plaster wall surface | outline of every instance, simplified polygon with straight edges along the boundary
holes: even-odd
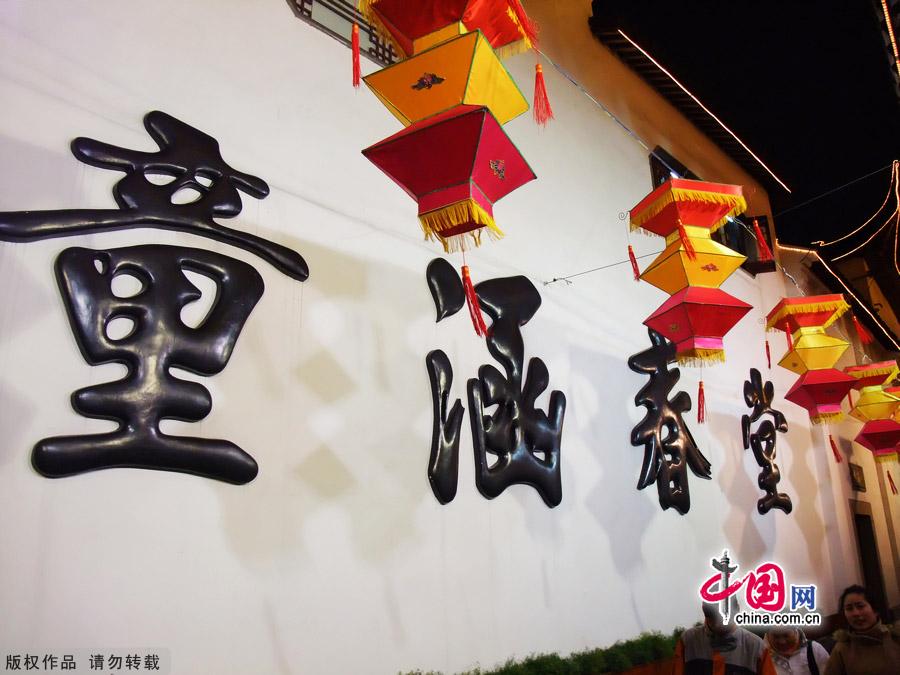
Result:
[[[741,445],[742,386],[751,366],[764,370],[763,315],[786,291],[781,275],[734,275],[722,288],[755,306],[727,337],[728,364],[704,370],[710,421],[691,430],[714,469],[711,482],[691,478],[692,508],[686,516],[660,510],[654,489],[635,490],[643,450],[629,446],[629,431],[645,414],[632,401],[645,379],[626,368],[627,357],[649,345],[643,321],[667,296],[633,280],[627,264],[544,286],[551,279],[623,260],[627,243],[623,214],[651,190],[646,150],[552,68],[544,68],[557,120],[542,131],[525,115],[504,127],[539,176],[494,208],[507,237],[466,256],[477,279],[524,274],[539,288],[544,305],[524,330],[526,357],[540,356],[568,400],[562,448],[563,504],[549,510],[531,487],[515,486],[490,502],[475,491],[468,422],[464,423],[458,497],[446,507],[436,503],[426,480],[432,408],[423,357],[432,349],[444,348],[454,365],[453,396],[465,398],[464,382],[491,358],[463,312],[436,325],[423,271],[439,250],[421,239],[413,202],[359,153],[400,128],[372,95],[350,88],[348,49],[294,18],[285,2],[10,2],[0,5],[0,211],[113,207],[110,189],[120,175],[79,164],[68,151],[71,138],[85,136],[132,149],[155,150],[140,121],[147,111],[161,109],[215,137],[230,165],[268,180],[272,194],[261,202],[245,196],[243,213],[228,224],[299,250],[310,265],[310,280],[299,284],[245,251],[187,234],[143,229],[0,247],[0,653],[165,649],[174,673],[386,673],[419,668],[451,672],[544,651],[569,652],[694,622],[699,616],[697,589],[724,548],[747,570],[768,559],[782,563],[792,583],[818,583],[821,611],[832,613],[840,587],[858,578],[843,469],[834,465],[821,430],[810,430],[805,411],[782,400],[795,376],[778,368],[768,371],[791,429],[777,443],[784,490],[795,500],[793,515],[756,513],[758,467]],[[256,458],[261,473],[241,488],[175,473],[112,469],[60,480],[43,479],[30,467],[30,448],[42,437],[109,430],[113,424],[79,417],[68,404],[71,391],[122,376],[120,366],[89,367],[78,352],[53,276],[53,261],[68,246],[107,248],[157,242],[209,248],[255,265],[267,286],[222,374],[201,380],[213,395],[213,412],[200,423],[165,422],[165,432],[232,440]],[[603,63],[621,87],[615,106],[634,100],[629,121],[646,136],[687,133],[673,111],[664,112],[608,60]],[[742,172],[719,156],[700,167],[706,179],[739,182]],[[526,90],[533,74],[533,56],[520,55],[506,64]],[[563,2],[535,4],[536,18],[570,20]],[[717,152],[675,145],[673,153],[688,164]],[[639,257],[662,250],[659,239],[632,237]],[[700,371],[682,368],[681,387],[695,397]],[[548,29],[546,50],[572,57]],[[585,18],[571,29],[578,40],[589,40]],[[894,605],[900,595],[894,579],[888,589]]]

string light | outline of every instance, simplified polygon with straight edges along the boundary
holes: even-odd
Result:
[[[884,201],[877,211],[866,221],[860,226],[851,232],[839,238],[829,242],[819,241],[813,243],[823,247],[827,247],[844,240],[854,235],[863,229],[883,210],[889,199],[893,188],[898,179],[898,160],[894,160],[891,165],[891,178]],[[900,208],[900,203],[897,207]]]
[[[683,85],[667,70],[619,28],[618,33],[627,40],[664,73],[689,96],[727,132],[788,192],[789,193],[793,192],[788,187],[744,142],[713,113],[693,94]]]
[[[881,3],[890,40],[892,46],[895,63],[895,67],[898,71],[898,76],[900,76],[900,54],[898,54],[898,49],[886,0],[881,0]]]

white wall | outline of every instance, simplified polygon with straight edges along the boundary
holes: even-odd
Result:
[[[622,214],[651,190],[646,152],[552,69],[545,69],[557,121],[541,131],[526,116],[505,127],[540,178],[499,202],[494,214],[509,236],[468,256],[476,280],[524,273],[540,289],[544,306],[525,329],[526,357],[540,355],[568,401],[562,450],[564,502],[551,511],[533,489],[517,485],[490,502],[475,491],[468,423],[464,427],[458,498],[440,507],[425,478],[431,431],[431,404],[423,356],[440,346],[453,360],[455,396],[489,357],[463,312],[436,326],[423,271],[439,250],[420,239],[414,204],[358,152],[399,129],[370,93],[351,90],[348,49],[293,17],[285,2],[35,2],[7,0],[0,13],[0,210],[114,206],[109,190],[119,175],[82,165],[68,151],[70,139],[82,135],[129,148],[155,149],[140,122],[147,110],[161,109],[219,139],[226,162],[268,180],[273,192],[229,224],[300,250],[311,267],[311,279],[301,285],[241,250],[189,235],[142,230],[0,246],[0,651],[166,649],[176,673],[382,673],[419,667],[452,671],[539,651],[571,651],[693,622],[698,617],[697,586],[710,572],[709,559],[726,547],[745,569],[769,558],[784,564],[792,581],[819,583],[821,608],[830,613],[855,564],[841,504],[821,488],[839,479],[819,431],[810,431],[805,411],[781,400],[791,430],[778,441],[783,489],[794,498],[794,514],[757,515],[756,462],[740,445],[741,387],[750,367],[764,367],[762,316],[785,293],[780,276],[751,279],[739,271],[723,287],[755,308],[727,337],[728,364],[705,371],[710,423],[692,430],[714,469],[712,482],[691,479],[692,509],[686,517],[660,510],[654,489],[635,491],[643,450],[629,446],[629,431],[644,415],[632,402],[644,379],[628,370],[625,359],[648,345],[642,320],[667,297],[647,284],[634,284],[627,264],[544,287],[549,279],[624,259],[627,239]],[[267,287],[222,375],[202,380],[214,395],[213,413],[200,424],[166,423],[169,432],[232,440],[258,459],[261,474],[242,488],[184,475],[135,470],[110,470],[59,480],[42,479],[30,466],[30,447],[43,437],[111,428],[110,424],[78,417],[68,404],[71,391],[116,377],[121,367],[88,367],[78,352],[52,275],[54,259],[69,245],[105,248],[155,242],[200,246],[247,261],[261,271]],[[522,55],[507,62],[523,89],[531,86],[533,57]],[[795,377],[777,368],[769,373],[780,396]],[[634,237],[638,255],[662,249],[658,239]],[[699,373],[686,368],[681,384],[694,397]]]

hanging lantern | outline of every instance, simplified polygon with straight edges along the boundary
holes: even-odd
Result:
[[[535,30],[533,24],[527,17],[518,0],[417,0],[412,7],[409,0],[364,0],[360,7],[371,23],[377,26],[395,46],[403,58],[407,58],[458,35],[477,30],[482,32],[493,49],[500,51],[504,56],[525,51],[533,46]]]
[[[398,133],[364,150],[363,154],[418,202],[420,223],[427,239],[438,239],[446,252],[463,250],[481,244],[481,230],[485,228],[494,239],[504,235],[493,220],[493,203],[536,176],[487,107],[457,106],[451,110],[415,123]]]
[[[894,456],[898,453],[898,444],[900,444],[900,423],[890,419],[881,419],[867,422],[854,440],[868,449],[877,457]]]
[[[366,76],[363,80],[389,111],[405,125],[412,123],[461,105],[486,106],[499,123],[503,124],[528,110],[528,103],[482,33],[475,32],[461,35],[412,57]]]
[[[427,240],[439,239],[446,253],[480,245],[483,229],[494,239],[503,236],[493,217],[493,202],[536,177],[500,126],[529,108],[525,100],[494,50],[517,51],[533,47],[537,30],[516,0],[363,0],[359,9],[392,42],[406,59],[364,78],[369,88],[407,128],[362,152],[418,202],[419,220]],[[470,272],[463,256],[462,276],[465,296],[475,331],[480,337],[487,332]]]
[[[672,178],[647,196],[630,211],[630,227],[666,238],[666,248],[645,270],[640,278],[672,295],[644,323],[676,343],[676,356],[680,363],[693,364],[711,363],[724,360],[723,337],[752,307],[717,288],[744,262],[745,257],[712,240],[709,235],[725,223],[727,218],[746,209],[746,202],[739,186]]]
[[[899,370],[896,361],[886,361],[875,363],[845,368],[845,373],[855,378],[854,388],[859,389],[860,393],[850,413],[855,418],[863,422],[890,419],[900,406],[900,397],[890,392],[890,383],[897,377]]]
[[[833,367],[849,346],[848,342],[826,335],[825,330],[839,318],[849,307],[841,294],[783,298],[767,315],[767,329],[785,331],[789,351],[779,360],[779,365],[801,376],[785,395],[786,399],[806,409],[813,424],[835,421],[842,416],[841,402],[855,383],[854,378]]]
[[[791,342],[793,348],[788,351],[778,364],[786,369],[798,374],[802,374],[809,370],[818,370],[832,367],[849,347],[849,343],[843,340],[829,336],[821,326],[801,327],[794,332]]]
[[[752,307],[717,288],[702,288],[688,287],[676,293],[642,323],[676,343],[676,357],[679,363],[691,365],[721,361],[725,360],[723,337]]]
[[[788,391],[785,395],[785,399],[808,410],[811,421],[815,424],[839,420],[842,416],[841,402],[853,386],[853,378],[834,368],[806,371]]]

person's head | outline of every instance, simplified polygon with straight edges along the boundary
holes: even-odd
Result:
[[[785,656],[789,656],[798,650],[800,646],[800,636],[799,631],[795,628],[786,627],[773,629],[768,632],[768,642],[775,651]]]
[[[872,605],[871,599],[866,589],[859,585],[852,585],[844,590],[840,598],[840,610],[851,629],[855,631],[864,631],[870,629],[878,622],[879,618]]]
[[[735,627],[733,624],[724,624],[719,609],[715,604],[703,602],[702,609],[706,626],[713,634],[726,634],[732,632]]]

